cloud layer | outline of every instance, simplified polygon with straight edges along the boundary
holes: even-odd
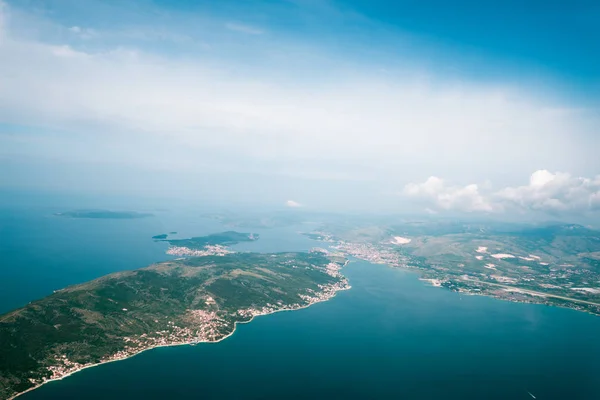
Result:
[[[449,186],[440,178],[433,176],[422,183],[417,184],[413,183],[407,184],[404,191],[407,195],[424,199],[430,202],[433,207],[445,210],[472,211],[493,211],[494,207],[490,203],[480,192],[477,184],[470,184],[464,187],[456,186]]]
[[[66,21],[53,19],[56,13],[33,13],[5,5],[0,8],[0,156],[16,173],[0,176],[0,185],[37,185],[51,182],[71,186],[87,184],[103,192],[136,186],[142,173],[155,178],[158,171],[187,178],[178,183],[163,182],[163,188],[203,188],[202,182],[211,179],[213,191],[261,187],[255,198],[300,198],[311,204],[353,204],[368,209],[386,204],[397,207],[393,188],[442,171],[453,180],[476,182],[505,179],[510,186],[539,166],[585,176],[595,175],[599,167],[596,158],[598,117],[595,110],[563,99],[551,90],[530,87],[512,79],[478,80],[458,74],[448,74],[400,47],[387,58],[367,57],[368,51],[344,42],[347,52],[333,51],[316,38],[310,40],[294,37],[242,14],[222,17],[205,14],[187,17],[153,10],[147,14],[160,20],[137,21],[133,26],[113,21],[114,14],[137,18],[140,8],[129,14],[124,5],[117,10],[103,9],[110,18],[96,25],[76,18]],[[550,206],[537,202],[535,189],[516,187],[491,199],[479,185],[459,187],[434,179],[407,189],[416,195],[433,197],[439,209],[495,211],[498,202],[523,209],[519,202],[540,208]],[[109,170],[139,171],[133,183],[100,171]],[[69,180],[57,167],[59,161],[70,165]],[[385,37],[392,43],[408,43],[409,37]],[[309,10],[303,10],[306,21],[321,20]],[[323,21],[337,16],[331,11]]]
[[[449,185],[442,179],[432,176],[422,183],[416,183],[407,184],[404,189],[404,195],[422,200],[427,206],[435,209],[473,212],[477,211],[492,212],[517,211],[521,212],[532,211],[541,211],[551,213],[582,213],[600,210],[600,174],[594,178],[573,177],[569,173],[559,172],[553,173],[546,170],[539,170],[531,174],[528,185],[509,187],[494,191],[487,185],[483,192],[477,184],[470,184],[463,187]]]

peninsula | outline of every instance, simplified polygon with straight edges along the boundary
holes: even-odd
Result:
[[[237,323],[250,321],[254,316],[301,308],[331,298],[337,291],[350,288],[348,282],[339,272],[346,262],[344,258],[321,251],[312,251],[308,253],[227,253],[187,258],[154,264],[138,270],[114,273],[89,282],[65,288],[21,308],[0,316],[0,399],[12,398],[52,380],[60,379],[82,369],[108,362],[123,359],[154,347],[219,341],[232,334]]]

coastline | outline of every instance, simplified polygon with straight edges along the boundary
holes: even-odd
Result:
[[[477,296],[486,297],[505,302],[520,304],[528,304],[567,309],[577,312],[582,312],[589,315],[600,317],[600,313],[592,310],[573,307],[576,304],[583,304],[596,306],[600,306],[600,304],[583,300],[577,299],[541,292],[490,282],[478,281],[474,282],[484,285],[495,286],[503,288],[508,291],[512,291],[531,296],[527,299],[513,299],[500,296],[498,294],[486,292],[475,292],[456,290],[451,289],[443,285],[443,280],[438,278],[429,278],[424,277],[425,271],[408,265],[395,265],[385,262],[374,262],[364,258],[346,254],[346,258],[363,261],[369,263],[384,265],[389,268],[400,270],[417,275],[417,279],[427,286],[437,288],[458,294],[468,296]],[[555,303],[545,303],[543,299],[553,299],[564,300],[565,304]]]
[[[350,259],[360,260],[368,263],[384,265],[389,268],[402,270],[411,273],[417,274],[419,280],[425,285],[468,296],[482,296],[512,303],[523,304],[531,304],[568,309],[577,312],[582,312],[589,315],[600,317],[600,311],[577,307],[578,304],[594,306],[600,308],[600,303],[596,303],[588,301],[536,291],[490,282],[466,279],[462,278],[461,281],[466,282],[472,281],[472,282],[487,286],[495,286],[503,289],[508,292],[513,292],[528,296],[526,299],[517,299],[504,297],[496,293],[490,292],[478,291],[454,290],[443,285],[445,279],[425,277],[426,272],[421,268],[408,265],[395,265],[389,262],[377,262],[361,257],[347,253],[344,255]],[[548,302],[543,301],[553,299],[562,300],[566,303]]]
[[[483,281],[467,280],[465,281],[472,281],[484,285],[501,287],[508,291],[524,294],[530,296],[529,300],[509,299],[505,298],[493,293],[481,292],[472,292],[449,289],[440,284],[441,280],[433,278],[423,278],[423,271],[412,268],[399,266],[400,267],[384,264],[391,268],[397,268],[409,272],[417,274],[419,280],[428,286],[438,288],[455,293],[467,296],[477,296],[486,297],[502,301],[519,304],[527,304],[538,305],[568,309],[577,312],[581,312],[598,317],[600,317],[600,314],[590,310],[571,307],[565,304],[551,303],[553,304],[544,303],[542,299],[554,298],[568,302],[586,304],[600,306],[600,304],[578,299],[576,299],[525,289]]]
[[[246,324],[252,322],[257,317],[275,314],[275,313],[289,311],[295,311],[307,308],[313,305],[331,300],[336,296],[338,292],[351,289],[352,285],[348,284],[347,286],[335,291],[332,296],[326,299],[314,301],[314,302],[295,308],[291,308],[287,307],[269,312],[253,315],[248,321],[234,321],[234,326],[232,331],[226,335],[216,340],[198,341],[193,341],[182,343],[176,343],[164,345],[159,345],[148,347],[128,356],[85,366],[62,376],[58,378],[50,379],[8,398],[7,400],[12,400],[24,394],[37,389],[48,383],[62,380],[83,370],[107,364],[113,362],[122,361],[136,356],[144,352],[158,348],[191,345],[195,345],[201,343],[218,343],[232,336],[235,332],[238,324]],[[348,263],[349,259],[344,264],[345,267]]]

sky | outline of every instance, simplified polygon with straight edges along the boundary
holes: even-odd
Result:
[[[384,1],[378,0],[196,1],[0,0],[0,189],[153,197],[219,204],[273,205],[298,209],[519,215],[544,214],[553,217],[598,218],[600,207],[600,3],[596,1]]]

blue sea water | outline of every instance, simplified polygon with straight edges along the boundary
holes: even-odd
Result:
[[[266,399],[318,398],[491,399],[531,399],[530,392],[540,399],[600,399],[600,318],[571,310],[505,302],[490,298],[461,295],[423,284],[414,273],[355,260],[344,269],[353,287],[331,300],[306,309],[260,317],[248,324],[240,325],[233,336],[219,343],[153,349],[126,360],[85,370],[61,381],[53,382],[23,396],[27,399],[235,398]],[[96,220],[60,218],[44,209],[16,210],[0,212],[0,261],[0,311],[6,311],[67,285],[88,280],[113,271],[137,268],[166,258],[164,243],[151,241],[150,236],[175,230],[183,237],[227,230],[215,221],[183,213],[163,212],[152,218],[133,220]],[[271,251],[309,250],[316,243],[296,233],[301,227],[254,230],[262,235],[260,241],[237,245],[240,250]]]

